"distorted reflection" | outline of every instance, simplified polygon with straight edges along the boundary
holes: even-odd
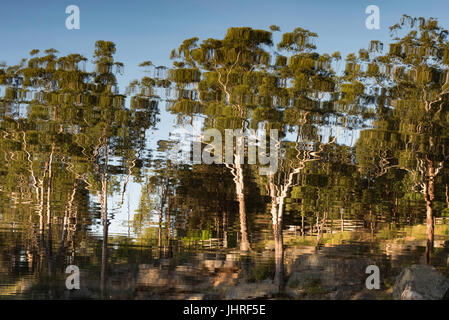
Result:
[[[449,53],[445,31],[433,19],[417,22],[407,16],[391,30],[403,34],[393,38],[386,53],[380,43],[372,41],[368,50],[363,49],[341,61],[340,53],[326,54],[317,52],[316,33],[300,28],[284,33],[275,47],[272,31],[230,27],[223,39],[188,39],[172,52],[173,65],[171,69],[145,61],[140,65],[145,76],[131,82],[124,94],[119,91],[116,76],[125,66],[114,59],[115,43],[97,40],[92,61],[76,53],[61,57],[55,49],[34,50],[16,66],[0,65],[0,298],[86,299],[243,299],[276,297],[298,299],[351,299],[364,290],[367,265],[378,265],[383,275],[381,287],[375,298],[391,299],[393,282],[404,266],[415,264],[431,264],[444,274],[449,274],[449,189],[448,185]],[[279,148],[276,170],[264,172],[261,164],[246,161],[251,151],[244,136],[237,136],[231,150],[232,163],[195,163],[194,136],[153,141],[152,134],[161,125],[200,132],[213,128],[225,136],[225,130],[251,130],[279,131],[279,139],[270,146],[270,138],[256,141],[257,148]],[[81,271],[80,290],[66,290],[66,266],[75,264]],[[225,151],[202,142],[199,152],[225,156]],[[179,154],[188,151],[190,160],[179,162]],[[168,112],[176,116],[174,124],[165,123]]]

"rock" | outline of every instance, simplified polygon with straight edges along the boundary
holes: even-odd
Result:
[[[141,269],[138,275],[137,280],[137,285],[140,286],[156,286],[163,287],[168,285],[169,281],[168,276],[168,272],[164,270],[162,271],[157,268],[153,268],[151,269]]]
[[[321,282],[322,274],[322,272],[318,270],[305,270],[307,271],[299,272],[293,272],[290,276],[287,282],[287,287],[290,288],[302,288],[314,282]]]
[[[226,299],[237,300],[255,299],[268,298],[278,293],[276,286],[271,282],[267,282],[255,283],[242,283],[227,290],[225,294]]]
[[[211,271],[215,271],[214,270],[219,268],[223,266],[223,261],[219,260],[204,260],[203,263],[204,267]]]
[[[410,285],[408,284],[404,290],[401,295],[401,300],[424,300],[424,297],[420,294],[417,292],[413,291]]]
[[[393,290],[393,297],[397,300],[442,300],[449,288],[449,280],[436,270],[434,267],[426,265],[413,265],[403,270],[396,280]]]
[[[234,268],[236,267],[236,263],[233,261],[226,261],[228,260],[224,261],[223,266],[223,268],[228,269]]]
[[[228,261],[234,262],[239,261],[239,254],[237,253],[228,253],[227,255],[226,253],[226,257],[225,260]]]
[[[326,289],[331,290],[343,284],[339,280],[334,274],[320,270],[310,269],[312,270],[306,270],[299,272],[293,272],[290,276],[287,282],[287,288],[293,289],[295,288],[299,288],[301,289],[315,285],[319,285]]]
[[[324,273],[320,270],[307,270],[300,272],[293,272],[290,276],[287,282],[285,289],[285,293],[289,296],[296,299],[299,297],[310,298],[316,298],[316,296],[323,296],[332,290],[330,289],[335,289],[333,277],[332,275]]]

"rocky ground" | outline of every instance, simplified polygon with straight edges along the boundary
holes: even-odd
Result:
[[[189,299],[193,300],[214,299],[270,299],[369,300],[392,299],[442,299],[446,293],[449,283],[446,277],[431,266],[410,266],[420,258],[408,255],[406,259],[397,253],[404,249],[398,245],[389,247],[387,254],[378,254],[375,249],[368,246],[359,246],[356,251],[352,245],[340,245],[332,247],[324,247],[318,250],[313,247],[288,248],[285,253],[285,285],[281,293],[273,283],[273,267],[272,252],[268,250],[256,255],[242,256],[237,252],[213,253],[196,253],[184,260],[162,259],[156,263],[120,266],[114,268],[107,281],[108,298],[117,299]],[[380,270],[380,288],[376,290],[367,290],[365,282],[368,276],[365,269],[370,265],[378,265]],[[94,298],[98,298],[99,287],[88,286],[66,298]],[[82,273],[82,277],[88,278],[90,276]]]

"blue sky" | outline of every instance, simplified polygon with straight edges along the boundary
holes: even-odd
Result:
[[[337,50],[344,55],[367,47],[370,40],[380,40],[386,43],[389,36],[388,27],[396,23],[404,13],[411,16],[436,17],[444,27],[449,28],[449,0],[317,0],[313,1],[295,0],[229,0],[225,1],[205,0],[120,0],[50,0],[29,1],[15,0],[2,3],[0,9],[0,61],[5,61],[9,64],[15,64],[33,49],[57,48],[62,54],[79,53],[91,59],[95,40],[109,40],[115,42],[117,46],[116,60],[125,63],[125,74],[118,78],[121,91],[133,79],[139,78],[143,75],[137,66],[141,62],[149,59],[156,65],[170,65],[169,55],[171,50],[179,45],[184,39],[197,36],[201,39],[212,37],[223,37],[228,27],[245,26],[256,28],[266,28],[273,24],[280,26],[282,32],[290,31],[297,27],[302,27],[318,33],[319,37],[317,43],[318,51],[331,53]],[[81,30],[67,30],[65,26],[66,15],[65,8],[73,4],[80,8]],[[377,5],[380,9],[380,30],[368,30],[365,26],[366,15],[365,8],[369,5]],[[164,113],[158,130],[153,139],[167,138],[173,124],[173,118]],[[122,210],[112,226],[112,232],[119,233],[126,232],[123,223],[126,219],[126,213]],[[133,183],[128,187],[131,194],[131,213],[135,210],[140,192],[140,187]]]
[[[388,40],[388,26],[397,22],[403,13],[414,16],[436,17],[449,28],[449,1],[445,0],[367,0],[317,0],[313,1],[295,0],[278,1],[254,0],[229,0],[225,1],[205,0],[120,0],[76,0],[30,1],[16,0],[2,3],[0,10],[0,61],[5,61],[10,64],[18,62],[21,57],[25,57],[32,48],[45,49],[53,47],[64,53],[77,52],[91,58],[95,41],[100,39],[114,41],[117,45],[117,60],[125,63],[125,75],[119,79],[122,89],[130,79],[142,76],[137,65],[142,61],[150,59],[157,65],[170,65],[169,52],[185,39],[197,35],[200,39],[223,36],[227,28],[233,26],[248,26],[256,28],[266,28],[273,23],[279,26],[283,32],[290,31],[298,25],[318,33],[319,37],[317,44],[320,51],[332,52],[339,49],[344,55],[366,46],[371,39]],[[365,28],[365,8],[371,4],[379,6],[381,17],[381,30],[369,30]],[[81,30],[66,30],[65,25],[66,14],[64,9],[71,4],[79,6],[81,14]]]
[[[386,42],[389,36],[388,27],[398,22],[403,13],[413,16],[436,17],[449,29],[449,1],[445,0],[317,0],[313,1],[297,0],[229,0],[225,1],[205,0],[55,0],[24,1],[15,0],[2,3],[0,10],[0,61],[5,61],[9,64],[17,63],[22,57],[27,57],[30,50],[54,48],[65,54],[77,52],[91,59],[95,40],[109,40],[115,42],[117,46],[116,60],[125,63],[124,75],[118,77],[120,89],[124,90],[130,80],[140,78],[143,74],[137,64],[148,59],[157,65],[171,65],[169,58],[171,50],[179,45],[184,39],[197,36],[201,39],[212,37],[222,37],[230,26],[249,26],[255,28],[267,28],[272,24],[280,26],[282,32],[290,31],[299,26],[318,33],[319,37],[317,43],[319,51],[331,53],[337,50],[344,55],[367,47],[370,40],[381,40]],[[67,30],[65,26],[66,15],[65,8],[73,3],[80,8],[81,30]],[[365,8],[372,3],[380,8],[380,30],[368,30],[365,26],[366,17]],[[167,133],[171,126],[169,117],[164,117],[159,129]]]

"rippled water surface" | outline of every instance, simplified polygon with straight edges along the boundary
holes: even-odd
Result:
[[[173,64],[170,68],[143,61],[142,79],[130,81],[128,88],[118,88],[117,74],[122,74],[124,64],[115,60],[116,46],[112,41],[96,41],[92,59],[78,54],[60,55],[55,49],[35,50],[17,65],[0,64],[0,299],[35,299],[391,299],[396,276],[408,265],[431,264],[444,274],[449,275],[449,130],[449,85],[447,32],[434,21],[403,18],[401,26],[411,21],[411,32],[391,39],[390,50],[382,53],[383,45],[374,40],[368,49],[349,55],[341,69],[341,53],[325,54],[315,50],[316,34],[300,28],[275,37],[272,31],[247,28],[229,28],[223,39],[187,40],[171,54]],[[381,283],[379,290],[366,291],[367,266],[379,266]]]

